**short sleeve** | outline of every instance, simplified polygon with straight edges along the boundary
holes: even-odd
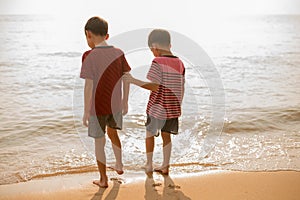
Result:
[[[123,53],[122,58],[122,67],[123,73],[126,72],[132,71],[131,70],[131,69]]]
[[[85,52],[84,53],[82,56],[82,63],[83,63],[85,59],[89,54],[91,51],[92,50],[89,50]]]
[[[82,65],[80,74],[80,78],[85,79],[89,79],[93,80],[92,64],[90,56],[87,55],[91,52],[89,51],[88,51],[84,53],[82,57]]]
[[[161,84],[162,82],[162,74],[160,66],[157,62],[153,61],[149,71],[147,75],[147,79],[151,81],[152,82],[153,82]]]

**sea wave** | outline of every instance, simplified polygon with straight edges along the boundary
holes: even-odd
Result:
[[[52,53],[45,53],[39,54],[40,56],[49,57],[71,57],[69,58],[75,57],[79,57],[83,54],[79,52],[54,52]]]
[[[244,113],[236,114],[234,118],[228,120],[224,123],[223,132],[228,133],[240,133],[269,131],[280,130],[293,130],[293,128],[296,130],[300,130],[300,108],[296,107],[292,108],[268,109],[264,108],[258,109],[256,108],[252,110],[248,110]],[[293,125],[295,126],[290,126]]]

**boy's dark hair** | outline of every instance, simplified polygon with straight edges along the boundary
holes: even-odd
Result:
[[[171,41],[170,33],[168,31],[161,29],[155,29],[149,34],[148,39],[148,45],[150,48],[153,43],[157,43],[161,45],[166,46],[170,45]]]
[[[103,19],[99,17],[91,17],[87,22],[85,26],[85,31],[91,31],[93,34],[102,36],[106,36],[108,31],[108,22]]]

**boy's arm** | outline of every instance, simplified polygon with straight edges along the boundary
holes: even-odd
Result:
[[[182,92],[181,101],[182,101],[184,96],[185,90],[185,77],[183,77],[182,86]]]
[[[153,91],[157,91],[159,87],[160,84],[152,82],[146,82],[136,79],[137,83],[133,83],[145,89]]]
[[[88,127],[88,124],[90,116],[91,103],[92,97],[93,84],[93,80],[89,79],[85,79],[84,96],[84,107],[83,124],[84,126]]]
[[[123,115],[126,115],[128,112],[128,99],[130,87],[130,83],[125,79],[123,79],[123,97],[122,101],[123,111]],[[129,74],[129,72],[125,72],[124,74]]]
[[[129,82],[136,85],[148,90],[155,91],[159,90],[158,89],[160,84],[153,82],[147,82],[137,79],[133,77],[132,76],[132,75],[128,73],[124,75],[124,79]]]

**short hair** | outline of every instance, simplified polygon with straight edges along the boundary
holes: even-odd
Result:
[[[155,29],[152,31],[151,32],[148,37],[148,45],[150,48],[153,43],[157,43],[163,46],[166,46],[170,45],[171,41],[170,33],[166,30],[160,29]]]
[[[102,36],[106,36],[108,32],[108,25],[107,21],[99,17],[91,17],[87,22],[85,26],[85,31],[91,31],[93,34]]]

